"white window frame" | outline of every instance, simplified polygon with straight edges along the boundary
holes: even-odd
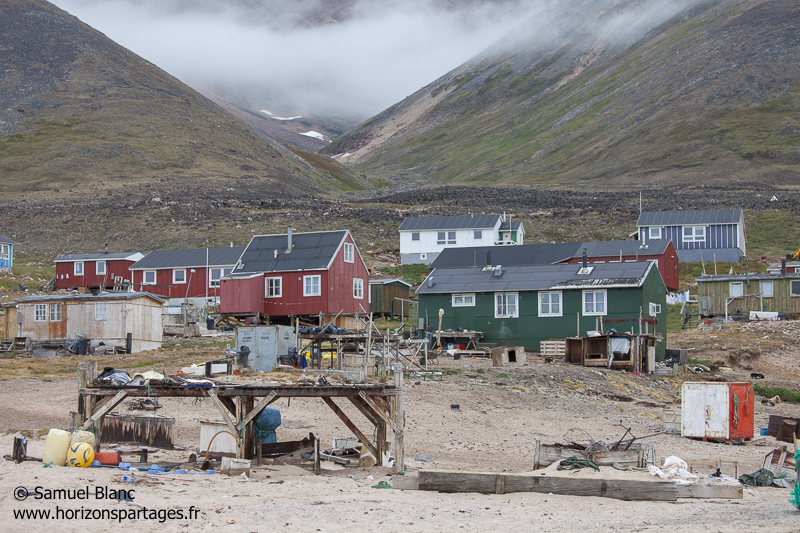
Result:
[[[607,315],[608,309],[607,289],[595,289],[593,290],[586,290],[582,291],[582,306],[583,316],[603,316]],[[597,300],[596,296],[601,293],[603,296],[603,311],[597,311]],[[592,295],[592,300],[591,304],[594,310],[589,311],[587,297],[588,295]]]
[[[173,269],[172,272],[172,280],[173,284],[186,284],[187,282],[186,273],[186,269]],[[182,280],[177,280],[177,275],[179,272],[182,273]]]
[[[59,303],[52,304],[52,302],[49,306],[49,322],[62,322],[62,305]]]
[[[446,244],[446,240],[447,232],[445,231],[438,231],[437,234],[437,245],[444,245]]]
[[[107,270],[107,266],[106,261],[102,260],[98,260],[97,262],[96,260],[96,275],[100,276],[104,276],[106,274]],[[101,267],[102,264],[102,269]]]
[[[145,270],[147,271],[143,271],[142,278],[142,284],[145,285],[155,285],[157,282],[157,271],[153,270]],[[153,279],[150,281],[147,280],[149,274],[152,274]]]
[[[662,228],[660,227],[649,227],[648,230],[648,240],[660,240],[662,237]]]
[[[364,295],[364,280],[360,278],[353,278],[353,299],[363,299]]]
[[[482,240],[482,230],[474,230],[473,234],[473,238],[476,240]]]
[[[411,239],[413,242],[417,242],[420,241],[420,232],[412,232],[411,235]]]
[[[321,275],[309,275],[307,276],[303,276],[303,297],[317,296],[321,296]],[[316,281],[316,288],[314,286]]]
[[[765,280],[760,282],[760,290],[762,298],[770,298],[774,297],[774,286],[773,281],[769,280],[770,281]],[[764,289],[768,286],[768,290]]]
[[[744,296],[744,282],[730,282],[729,293],[731,298],[738,298]]]
[[[420,253],[420,260],[425,261],[427,260],[427,253]]]
[[[80,261],[78,261],[74,263],[74,268],[73,272],[74,276],[83,276],[84,274],[84,262]]]
[[[344,247],[343,256],[345,262],[350,263],[354,263],[354,245],[351,243],[344,243]]]
[[[34,304],[34,322],[47,322],[48,313],[47,304]]]
[[[265,277],[265,298],[282,298],[282,277]]]
[[[562,291],[543,291],[538,293],[538,317],[559,317],[563,316],[563,296]],[[558,301],[554,304],[552,300],[553,296],[557,297]],[[554,312],[552,309],[554,305],[557,305],[558,310]],[[543,310],[545,305],[547,306],[547,311]]]
[[[475,307],[475,293],[457,293],[452,295],[451,302],[452,307]]]
[[[706,239],[706,230],[705,226],[683,226],[681,231],[683,243],[690,243],[695,242],[704,243]],[[687,236],[687,230],[689,230],[689,234]]]
[[[454,231],[448,231],[447,234],[447,244],[449,245],[454,244],[452,245],[457,244],[456,237],[458,232]]]
[[[106,321],[108,318],[108,306],[107,302],[95,302],[95,321]]]
[[[661,313],[661,305],[659,304],[654,303],[650,302],[649,305],[649,316],[654,317]]]
[[[213,267],[209,269],[209,287],[212,288],[216,287],[220,287],[221,281],[221,277],[231,274],[231,269],[227,269],[222,267]]]
[[[515,292],[499,292],[495,294],[495,318],[519,318],[519,295]]]
[[[800,280],[790,280],[790,297],[800,297]]]

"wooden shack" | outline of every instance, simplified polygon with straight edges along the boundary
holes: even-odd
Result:
[[[130,334],[131,353],[160,348],[162,340],[162,330],[161,317],[163,300],[148,293],[136,292],[115,292],[98,294],[40,295],[24,297],[2,305],[6,310],[3,318],[7,341],[15,337],[27,337],[34,343],[65,343],[81,334],[86,341],[102,341],[109,346],[126,346]]]
[[[370,312],[377,316],[393,315],[399,315],[408,316],[410,313],[410,294],[411,284],[399,279],[393,279],[369,280],[370,294]]]

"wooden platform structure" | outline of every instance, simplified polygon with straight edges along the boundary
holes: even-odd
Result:
[[[77,423],[84,431],[92,426],[100,444],[102,440],[102,419],[125,399],[135,397],[173,397],[208,398],[214,403],[227,427],[237,442],[237,458],[254,459],[259,457],[253,422],[264,409],[279,398],[312,397],[320,398],[350,430],[366,450],[373,454],[378,466],[385,466],[388,448],[387,428],[393,432],[395,470],[401,473],[404,469],[403,446],[403,377],[402,364],[393,365],[394,385],[377,384],[313,385],[294,384],[288,385],[225,384],[218,387],[194,386],[175,386],[152,380],[145,386],[113,386],[96,383],[97,367],[96,361],[78,363],[78,408]],[[373,431],[363,432],[352,422],[335,401],[344,399],[352,403],[374,427],[376,444],[365,436]]]

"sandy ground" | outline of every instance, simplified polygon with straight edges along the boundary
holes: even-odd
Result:
[[[249,480],[217,474],[135,475],[134,485],[122,481],[131,474],[114,469],[44,468],[41,463],[29,462],[18,465],[0,460],[0,522],[4,531],[39,531],[56,524],[60,531],[209,531],[219,529],[232,532],[299,531],[357,532],[378,531],[654,531],[663,530],[732,532],[800,530],[800,514],[788,501],[789,489],[745,487],[743,500],[680,500],[674,503],[628,502],[613,499],[525,493],[499,495],[457,494],[375,488],[379,481],[394,482],[391,468],[338,468],[323,461],[323,475],[317,476],[301,467],[275,463],[253,469]],[[679,408],[678,380],[543,362],[534,355],[524,367],[492,369],[490,360],[441,358],[439,367],[449,369],[441,381],[405,378],[405,443],[406,475],[412,476],[422,468],[496,472],[531,472],[535,439],[547,443],[563,442],[570,429],[612,444],[624,434],[623,424],[639,437],[662,429],[664,410]],[[69,411],[76,409],[76,380],[64,378],[48,382],[37,379],[0,380],[0,435],[0,455],[11,454],[14,430],[67,428]],[[780,444],[769,436],[765,445],[745,446],[698,441],[665,434],[645,439],[655,445],[659,465],[670,454],[689,460],[739,460],[740,473],[751,473],[761,467],[764,455]],[[279,440],[301,439],[312,432],[326,442],[350,433],[320,399],[281,399],[273,405],[282,411],[283,424],[278,431]],[[150,455],[150,461],[186,461],[199,445],[199,420],[219,418],[210,400],[164,399],[158,413],[176,417],[174,441],[186,450],[163,451]],[[200,510],[196,517],[161,521],[140,516],[121,520],[41,519],[14,519],[14,510],[96,509],[132,512],[139,509],[189,512],[191,505]],[[84,500],[15,500],[13,490],[18,487],[47,489],[89,488],[91,498]],[[769,414],[800,417],[797,404],[762,405],[758,397],[755,408],[755,428],[766,427]],[[135,490],[133,503],[95,498],[97,488]],[[764,353],[746,370],[733,370],[733,378],[763,368],[780,368]],[[28,455],[40,457],[46,440],[33,437],[28,448]],[[340,401],[341,406],[363,430],[369,427],[361,414]],[[605,466],[600,471],[561,475],[610,477],[620,474]],[[414,459],[421,453],[435,460],[435,465]],[[266,375],[256,375],[252,381],[267,381]],[[129,453],[123,460],[136,461],[138,456]],[[711,468],[697,473],[707,477]]]

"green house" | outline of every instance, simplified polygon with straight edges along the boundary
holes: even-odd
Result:
[[[521,345],[530,351],[540,351],[540,341],[587,335],[588,331],[615,329],[619,332],[660,334],[662,341],[656,344],[656,360],[663,360],[667,334],[666,313],[666,289],[655,262],[624,262],[503,267],[499,266],[434,269],[417,291],[420,318],[428,317],[428,325],[438,329],[439,311],[443,309],[442,330],[453,330],[458,327],[483,333],[482,342],[503,345]]]
[[[398,315],[409,316],[410,312],[410,294],[411,284],[403,280],[395,278],[395,279],[369,280],[370,296],[370,303],[369,307],[370,311],[376,315]]]

